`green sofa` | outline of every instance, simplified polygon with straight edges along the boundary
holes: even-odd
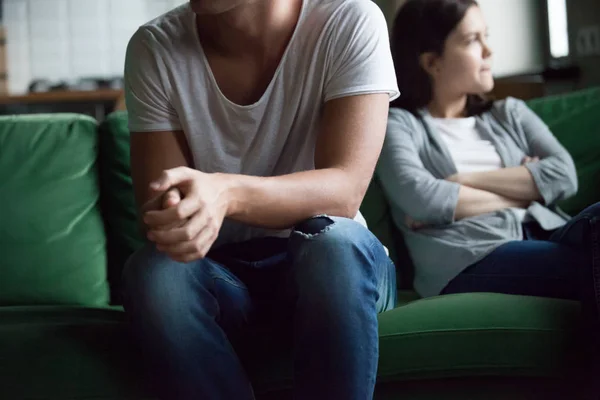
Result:
[[[129,166],[127,114],[117,111],[101,124],[86,116],[66,114],[0,117],[0,399],[153,399],[143,375],[141,357],[134,341],[129,336],[120,301],[120,272],[126,258],[143,243],[137,232]],[[411,264],[399,235],[392,225],[388,207],[375,177],[361,208],[373,232],[385,243],[397,263],[400,287],[398,308],[380,315],[380,363],[376,399],[424,400],[429,399],[575,399],[578,369],[585,364],[585,352],[575,338],[580,306],[572,301],[493,294],[463,294],[421,299],[411,290]],[[565,95],[534,100],[528,104],[547,122],[575,158],[580,180],[580,194],[562,204],[564,209],[573,214],[600,198],[600,87]],[[284,399],[290,396],[291,372],[289,355],[269,348],[269,343],[258,343],[249,370],[259,399]]]

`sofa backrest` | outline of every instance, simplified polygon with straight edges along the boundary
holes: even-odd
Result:
[[[108,301],[108,286],[106,276],[106,260],[104,227],[98,204],[99,192],[96,166],[98,145],[97,122],[90,117],[72,114],[0,116],[0,306],[16,305],[61,304],[96,306],[106,305]]]
[[[107,305],[110,282],[113,303],[120,303],[120,276],[125,260],[144,242],[137,228],[137,217],[130,174],[129,153],[129,135],[126,111],[112,113],[100,126],[92,118],[71,114],[31,115],[0,117],[0,203],[0,306],[40,304]],[[578,195],[561,203],[562,209],[573,215],[587,206],[600,200],[600,87],[568,94],[532,100],[527,103],[548,125],[574,158],[580,183]],[[390,251],[399,271],[399,287],[409,289],[412,282],[412,264],[400,234],[393,225],[388,204],[375,175],[361,207],[370,228]]]
[[[571,215],[575,215],[590,205],[600,201],[600,86],[563,95],[559,95],[536,99],[528,102],[529,107],[543,119],[553,133],[573,157],[576,166],[579,183],[579,189],[577,195],[560,203],[562,209]]]

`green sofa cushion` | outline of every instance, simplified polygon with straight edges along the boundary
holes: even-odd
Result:
[[[575,335],[581,308],[577,302],[527,296],[517,296],[487,293],[469,293],[441,296],[418,300],[380,315],[380,354],[379,374],[380,380],[437,378],[462,376],[493,375],[558,376],[563,374],[582,353],[575,348]]]
[[[38,304],[103,305],[107,303],[106,261],[104,228],[98,205],[99,194],[96,169],[97,149],[97,124],[92,118],[71,114],[0,117],[0,147],[3,151],[0,160],[0,222],[0,306]]]
[[[557,138],[573,157],[576,166],[579,183],[579,189],[577,195],[564,201],[560,205],[568,214],[575,215],[588,206],[600,201],[600,88],[593,88],[568,94],[537,99],[528,102],[529,107],[543,119]]]
[[[574,350],[573,330],[580,311],[576,302],[528,297],[488,294],[458,294],[413,301],[379,316],[380,345],[379,389],[388,384],[424,379],[442,379],[480,376],[497,377],[564,377],[574,358],[582,353]],[[116,309],[95,309],[64,307],[3,307],[0,311],[0,380],[4,383],[2,392],[11,398],[60,399],[105,399],[145,398],[148,389],[142,385],[143,379],[138,357],[128,341],[123,313]],[[253,342],[253,354],[248,369],[257,393],[269,393],[287,389],[292,385],[290,352],[274,351],[273,344],[279,342],[267,336],[259,342]]]
[[[123,266],[131,254],[143,245],[144,240],[138,228],[137,211],[130,172],[129,134],[127,112],[123,111],[118,111],[109,115],[99,128],[100,149],[99,154],[101,194],[101,206],[106,227],[107,237],[108,274],[111,291],[111,303],[116,304],[121,304],[121,277]]]

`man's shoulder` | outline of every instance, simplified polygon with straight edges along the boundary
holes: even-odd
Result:
[[[180,43],[184,37],[188,37],[188,31],[192,15],[193,14],[187,3],[159,16],[151,20],[140,26],[136,34],[132,37],[132,41],[136,40],[149,41],[155,42],[159,44],[163,44],[167,48],[171,48],[173,44]]]
[[[388,36],[385,17],[377,4],[370,0],[307,0],[304,19],[301,29],[303,34],[310,38],[319,37],[316,43],[329,48],[324,52],[330,60],[338,60],[349,54],[354,54],[353,49],[357,51],[378,42],[382,34]]]
[[[383,13],[376,3],[371,0],[312,0],[312,12],[319,13],[336,20],[336,22],[356,22],[364,18],[383,16]]]

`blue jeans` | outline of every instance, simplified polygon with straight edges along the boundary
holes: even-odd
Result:
[[[472,292],[490,292],[581,300],[598,314],[600,307],[600,274],[600,202],[583,211],[558,230],[546,234],[539,228],[529,225],[524,228],[525,240],[509,242],[499,247],[483,259],[467,268],[445,287],[441,294]]]
[[[395,268],[380,242],[366,228],[350,219],[320,216],[297,225],[289,238],[263,238],[216,248],[204,259],[186,264],[175,262],[149,244],[130,257],[124,273],[125,307],[130,317],[133,330],[147,359],[160,395],[166,399],[253,399],[254,395],[242,355],[252,348],[252,337],[271,342],[275,348],[280,338],[288,339],[293,350],[294,392],[297,399],[372,399],[377,372],[378,352],[378,335],[377,314],[393,308],[396,302]]]

